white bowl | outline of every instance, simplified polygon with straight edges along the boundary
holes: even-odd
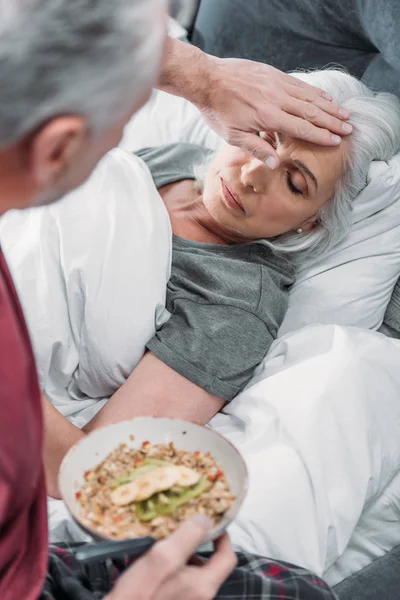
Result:
[[[98,465],[121,443],[125,443],[130,447],[139,448],[143,442],[148,440],[153,444],[166,444],[173,442],[176,448],[191,451],[210,452],[212,456],[221,467],[225,474],[235,499],[228,511],[210,533],[208,539],[212,540],[220,536],[237,514],[246,496],[248,485],[248,478],[246,466],[242,457],[236,448],[225,438],[210,428],[175,419],[146,417],[141,417],[120,422],[95,431],[71,448],[64,458],[59,471],[59,486],[62,497],[69,511],[80,527],[97,540],[110,539],[85,525],[80,520],[81,507],[75,493],[85,482],[84,473]],[[134,439],[129,438],[133,435]]]

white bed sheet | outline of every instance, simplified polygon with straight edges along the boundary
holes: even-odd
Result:
[[[309,327],[288,335],[275,343],[250,386],[227,407],[225,414],[216,416],[211,423],[237,446],[246,458],[250,473],[250,493],[238,520],[231,528],[232,540],[241,548],[306,566],[325,577],[332,586],[400,543],[400,403],[398,390],[400,385],[400,343],[376,333],[354,328],[318,325]]]

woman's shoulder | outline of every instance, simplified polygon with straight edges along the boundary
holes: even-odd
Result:
[[[261,264],[266,269],[270,269],[282,274],[289,281],[289,285],[293,283],[296,275],[296,269],[295,265],[286,254],[277,251],[266,244],[261,242],[249,245],[250,251],[250,256],[252,261]]]
[[[276,251],[264,243],[257,243],[228,245],[222,244],[199,242],[185,239],[175,235],[173,237],[173,247],[177,254],[181,252],[185,254],[188,259],[192,257],[194,261],[198,261],[202,257],[206,262],[207,267],[210,268],[213,261],[216,265],[222,263],[231,264],[233,269],[236,269],[235,264],[241,263],[242,268],[250,270],[258,265],[268,269],[278,271],[293,280],[296,272],[295,264],[284,254]]]
[[[170,311],[176,302],[190,301],[191,306],[204,305],[225,306],[224,313],[226,321],[238,319],[238,310],[251,314],[264,322],[274,338],[282,321],[287,305],[289,288],[294,283],[294,266],[286,258],[278,255],[271,249],[258,244],[245,244],[233,246],[199,243],[174,237],[171,277],[167,289],[167,304]]]
[[[175,142],[173,143],[156,146],[150,146],[141,148],[135,151],[135,154],[141,158],[146,158],[149,156],[162,156],[167,157],[184,156],[188,153],[193,154],[210,154],[212,151],[206,147],[196,144],[184,142]]]
[[[134,153],[145,162],[150,171],[157,188],[184,179],[195,179],[194,167],[203,163],[212,152],[205,147],[184,142],[180,142],[159,146],[147,147],[140,149]]]
[[[294,267],[286,258],[278,256],[270,249],[257,244],[226,245],[208,244],[186,240],[174,236],[173,246],[171,283],[176,292],[185,290],[191,294],[208,302],[237,303],[257,307],[260,297],[264,295],[263,289],[270,289],[275,288],[282,291],[288,289],[294,281]]]

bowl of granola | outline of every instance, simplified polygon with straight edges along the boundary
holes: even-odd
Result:
[[[215,523],[208,540],[216,539],[227,527],[237,514],[247,492],[248,481],[247,470],[243,459],[237,449],[225,438],[210,428],[175,419],[146,417],[141,417],[111,425],[93,432],[73,447],[66,455],[60,468],[59,485],[62,497],[70,513],[80,527],[96,540],[118,540],[149,537],[159,539],[168,536],[186,519],[196,514],[205,514]]]

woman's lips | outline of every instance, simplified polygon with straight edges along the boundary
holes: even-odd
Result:
[[[221,178],[222,192],[227,204],[234,209],[241,212],[242,214],[246,212],[245,211],[240,199],[229,187],[222,177]]]

